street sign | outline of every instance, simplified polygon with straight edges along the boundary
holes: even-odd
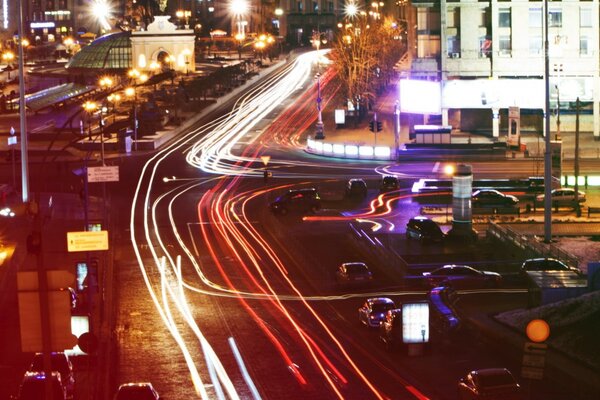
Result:
[[[98,167],[88,167],[88,182],[115,182],[119,181],[119,166],[100,166]]]
[[[79,231],[77,232],[67,232],[67,238],[68,252],[91,251],[95,251],[108,250],[109,247],[108,242],[108,231]]]
[[[267,166],[268,162],[269,162],[271,157],[269,156],[262,156],[260,157],[264,165]]]
[[[545,356],[548,345],[543,343],[526,342],[524,346],[524,353],[522,363],[521,376],[528,379],[534,379],[539,380],[543,379],[543,375],[545,363]]]
[[[15,136],[10,136],[7,138],[8,144],[8,146],[15,145],[17,144],[17,137]]]

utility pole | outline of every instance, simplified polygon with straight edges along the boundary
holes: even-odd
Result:
[[[575,193],[574,197],[575,201],[576,216],[581,218],[581,209],[579,201],[579,187],[578,183],[579,173],[579,134],[580,128],[579,124],[580,108],[580,101],[578,96],[576,102],[576,116],[575,139],[575,147],[574,174],[575,180],[574,187]]]
[[[544,59],[545,101],[545,130],[544,175],[544,239],[545,243],[550,243],[552,238],[552,201],[551,197],[552,185],[552,163],[551,152],[550,129],[550,107],[549,64],[549,51],[548,28],[548,0],[544,0]]]
[[[26,111],[25,102],[24,67],[23,57],[24,55],[22,42],[23,34],[23,0],[18,0],[18,32],[19,40],[18,44],[19,56],[19,109],[21,137],[21,157],[22,179],[22,201],[26,204],[29,200],[29,182],[28,149]]]

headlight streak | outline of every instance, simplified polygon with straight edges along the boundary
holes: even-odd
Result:
[[[189,146],[189,141],[201,132],[211,131],[190,149],[200,151],[186,153],[186,158],[191,165],[199,166],[207,172],[241,176],[255,176],[262,173],[262,169],[251,168],[240,169],[240,166],[232,163],[243,161],[255,161],[255,159],[231,156],[231,149],[240,138],[252,128],[246,120],[264,116],[275,107],[256,107],[255,116],[248,111],[250,108],[245,99],[240,102],[243,112],[232,118],[233,114],[219,119],[213,124],[194,130],[183,136],[174,144],[158,152],[144,165],[140,178],[136,187],[131,209],[130,234],[138,264],[149,293],[162,320],[181,350],[191,375],[197,393],[203,398],[207,398],[207,393],[177,325],[169,305],[174,304],[201,342],[204,340],[192,317],[182,289],[198,291],[198,288],[192,287],[182,280],[180,262],[176,268],[168,249],[163,245],[156,222],[156,206],[163,197],[154,202],[150,213],[150,193],[158,167],[164,159],[185,146]],[[215,292],[200,291],[214,295],[242,298],[265,299],[278,304],[282,313],[292,321],[292,316],[283,308],[282,300],[300,301],[309,307],[307,301],[335,300],[359,297],[365,297],[366,293],[331,296],[319,296],[303,297],[298,291],[298,295],[277,295],[273,289],[269,287],[270,292],[259,293],[232,291],[209,282]],[[156,287],[151,281],[139,248],[135,223],[139,219],[137,210],[142,210],[144,236],[156,268],[160,273],[161,280],[160,285],[160,302]],[[230,381],[211,346],[207,342],[202,347],[210,376],[216,389],[220,381],[224,383],[232,398],[237,398],[234,386],[228,387]],[[329,367],[334,367],[306,332],[293,321],[293,325],[323,372],[329,374],[320,363],[319,356],[325,360]],[[212,215],[212,219],[216,217],[221,220],[232,218],[244,222],[244,229],[255,229],[245,226],[248,222],[243,211],[241,216],[235,214],[234,205],[228,205]],[[229,135],[223,134],[223,130],[231,128],[231,120],[235,121],[244,133]],[[251,260],[255,267],[259,267],[258,263],[263,261],[253,251],[245,250],[246,254],[253,254]],[[159,247],[168,256],[170,268],[167,268],[166,261],[161,261],[157,253]],[[200,272],[200,268],[189,250],[182,246],[196,270]],[[171,213],[172,202],[169,204],[169,215],[173,231],[176,232],[176,226]],[[154,230],[150,230],[148,214],[152,215]],[[291,361],[290,366],[295,374],[299,374],[299,370]],[[349,358],[338,341],[334,338],[337,346],[342,350],[344,357]],[[403,295],[409,293],[390,291],[388,295]],[[330,378],[326,378],[341,399],[341,397]],[[211,206],[218,208],[222,198]],[[147,185],[146,193],[143,195],[142,185]],[[326,329],[325,322],[319,319],[319,323]],[[310,308],[310,312],[318,318],[316,312]],[[323,174],[314,174],[309,177],[319,176],[323,178]],[[156,238],[161,246],[153,245]],[[284,86],[293,86],[286,80]],[[233,230],[241,234],[234,224]],[[243,199],[243,205],[251,199]],[[365,380],[367,379],[359,371],[359,375]],[[267,99],[260,99],[261,102],[267,103]],[[177,240],[184,243],[177,234]],[[370,387],[376,394],[376,387]],[[298,174],[288,174],[297,178]],[[234,233],[232,243],[236,242]],[[386,294],[377,291],[377,295]],[[274,92],[274,97],[280,92]],[[205,224],[200,225],[205,230]],[[282,276],[287,280],[283,271]],[[233,224],[229,219],[229,226]],[[203,282],[208,281],[205,276]],[[261,280],[266,281],[263,275]],[[317,165],[307,163],[304,165]],[[264,330],[270,330],[265,326]]]
[[[242,203],[242,216],[246,223],[240,226],[246,231],[243,235],[238,229],[238,225],[230,224],[230,220],[226,214],[218,215],[224,223],[229,222],[228,229],[218,227],[224,235],[233,235],[237,237],[238,244],[245,248],[246,253],[253,261],[253,251],[249,251],[247,237],[254,239],[261,247],[273,264],[282,272],[281,276],[292,290],[297,294],[304,306],[311,314],[329,336],[350,366],[377,398],[384,398],[362,372],[347,353],[342,345],[327,325],[305,299],[287,275],[281,261],[275,252],[253,227],[246,218],[244,210],[247,203],[251,200],[262,195],[264,191],[253,191]],[[335,368],[332,364],[308,334],[291,315],[268,281],[265,277],[259,264],[255,262],[254,266],[265,285],[272,294],[277,307],[286,317],[296,330],[326,380],[330,383],[330,387],[342,398],[335,384],[331,379],[319,360],[317,353],[331,368]],[[221,207],[216,200],[212,209],[231,209],[227,203]],[[236,250],[232,249],[238,258],[240,264],[245,265]],[[345,379],[338,371],[336,374],[343,383]],[[230,239],[225,238],[226,242],[231,243]],[[255,280],[250,276],[251,280],[256,284]],[[232,198],[228,202],[233,202]],[[207,245],[211,245],[207,240]],[[214,250],[210,250],[213,255]]]

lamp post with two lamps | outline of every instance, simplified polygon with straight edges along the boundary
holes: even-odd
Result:
[[[187,10],[177,10],[176,12],[176,16],[179,20],[184,19],[185,23],[185,29],[189,29],[189,19],[191,16],[191,11]]]
[[[112,109],[113,117],[113,123],[115,122],[116,118],[116,114],[117,106],[121,99],[121,95],[117,93],[113,93],[108,96],[107,97],[108,102],[109,102],[113,105]]]

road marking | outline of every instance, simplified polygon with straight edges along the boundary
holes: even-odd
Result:
[[[440,167],[440,162],[436,162],[434,165],[432,172],[437,173]]]

